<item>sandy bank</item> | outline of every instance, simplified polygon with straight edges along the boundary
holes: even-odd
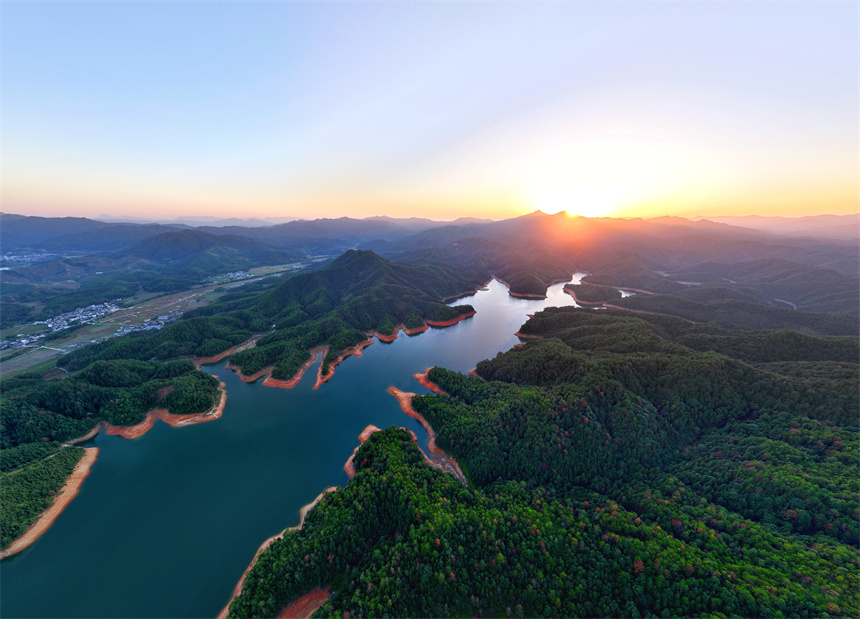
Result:
[[[382,430],[374,425],[368,425],[358,437],[360,442],[359,446],[356,447],[344,465],[344,470],[350,479],[356,474],[354,462],[354,458],[361,445],[373,434]]]
[[[150,430],[158,418],[173,427],[182,427],[210,421],[220,418],[226,404],[227,396],[225,383],[221,382],[219,390],[220,398],[218,403],[208,410],[202,413],[194,414],[176,415],[169,413],[168,409],[162,408],[156,408],[149,411],[143,421],[133,426],[115,426],[111,424],[104,424],[106,435],[118,435],[128,439],[138,438]]]
[[[466,478],[455,459],[436,445],[436,433],[424,417],[414,410],[412,403],[412,399],[416,394],[409,392],[403,392],[394,387],[390,387],[387,392],[397,398],[404,413],[419,421],[428,433],[429,437],[428,447],[429,455],[428,463],[435,468],[454,475],[464,486],[469,486]]]
[[[435,383],[429,380],[428,376],[433,367],[431,367],[426,369],[424,373],[420,374],[414,374],[414,378],[423,386],[437,395],[450,395]]]
[[[329,592],[330,586],[324,588],[316,587],[307,593],[297,598],[280,610],[276,616],[277,619],[307,619],[327,601],[330,596]]]
[[[368,338],[355,346],[348,348],[341,352],[339,356],[334,361],[329,364],[328,370],[324,375],[322,371],[325,358],[328,353],[329,348],[326,346],[323,355],[323,362],[321,362],[318,369],[316,382],[313,389],[316,390],[331,378],[334,374],[336,366],[349,356],[361,357],[363,349],[373,344],[373,340]]]
[[[260,554],[264,551],[274,542],[280,539],[289,531],[297,531],[302,528],[307,514],[317,505],[326,493],[336,491],[338,487],[333,486],[327,488],[322,492],[310,503],[301,508],[300,513],[300,521],[297,526],[287,528],[279,534],[271,537],[264,541],[257,551],[234,589],[231,599],[218,615],[216,619],[226,619],[229,613],[229,607],[235,598],[241,594],[244,581],[247,575],[254,566]],[[301,596],[291,603],[301,600],[305,596]],[[288,605],[283,609],[286,610],[291,605]],[[281,616],[281,610],[277,616]],[[321,606],[325,600],[319,604]],[[293,616],[291,615],[282,615],[285,616]]]
[[[437,321],[425,320],[426,324],[431,326],[438,327],[446,327],[451,326],[461,321],[471,317],[475,315],[477,311],[472,311],[461,315],[456,318],[446,321]]]
[[[261,336],[254,336],[248,340],[226,350],[214,356],[206,357],[198,357],[192,358],[192,361],[198,369],[203,365],[216,363],[237,352],[243,351],[255,346],[257,340]]]
[[[38,539],[53,523],[71,501],[77,494],[82,483],[89,473],[91,466],[95,462],[99,449],[94,447],[85,448],[85,452],[81,459],[75,467],[62,488],[54,498],[53,502],[21,536],[15,540],[4,550],[0,554],[0,560],[22,551]]]

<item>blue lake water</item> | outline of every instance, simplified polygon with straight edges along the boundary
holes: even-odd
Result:
[[[101,433],[85,445],[100,448],[98,458],[76,497],[48,531],[28,549],[0,563],[0,614],[4,617],[214,617],[230,599],[232,591],[262,541],[299,522],[299,508],[313,500],[326,486],[347,484],[343,465],[358,443],[357,435],[370,423],[382,428],[394,425],[412,428],[425,450],[428,436],[418,422],[403,414],[395,398],[386,393],[389,386],[426,394],[412,375],[434,365],[464,372],[520,341],[514,334],[530,314],[549,306],[575,305],[560,283],[551,287],[546,300],[529,300],[510,297],[505,286],[493,280],[487,290],[451,303],[472,303],[478,314],[453,326],[399,338],[390,344],[376,341],[359,357],[349,357],[337,367],[333,378],[317,390],[312,390],[318,360],[294,389],[286,390],[243,383],[221,363],[205,368],[227,384],[228,401],[221,419],[178,429],[159,422],[145,435],[133,441]]]

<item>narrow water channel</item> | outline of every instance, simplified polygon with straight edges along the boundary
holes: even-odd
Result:
[[[394,425],[412,428],[426,450],[427,435],[418,422],[403,414],[387,387],[426,393],[412,375],[434,365],[464,372],[519,342],[514,334],[530,314],[545,307],[575,304],[559,283],[551,287],[546,300],[513,299],[503,284],[492,280],[487,290],[451,303],[472,303],[478,314],[454,326],[399,338],[390,344],[377,342],[364,350],[362,358],[350,357],[338,365],[333,378],[317,390],[312,390],[318,360],[294,389],[285,390],[243,383],[221,363],[205,368],[227,384],[228,401],[220,420],[177,429],[159,422],[145,435],[133,441],[101,433],[88,443],[101,451],[79,493],[50,529],[32,547],[0,563],[0,614],[4,617],[214,617],[230,598],[232,590],[262,541],[299,521],[299,510],[327,486],[348,483],[342,466],[358,443],[357,435],[370,423],[382,428]]]

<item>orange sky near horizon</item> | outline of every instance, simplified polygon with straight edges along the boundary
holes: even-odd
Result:
[[[191,216],[252,218],[423,217],[443,221],[464,217],[504,219],[536,211],[619,217],[853,214],[860,210],[860,42],[856,2],[662,2],[629,3],[21,3],[4,4],[0,48],[3,58],[0,211],[26,215],[168,219]]]

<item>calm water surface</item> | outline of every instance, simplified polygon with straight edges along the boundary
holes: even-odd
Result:
[[[402,413],[395,398],[385,392],[389,386],[426,394],[412,375],[434,365],[464,372],[518,342],[514,334],[530,314],[548,306],[575,304],[559,284],[550,288],[546,301],[511,298],[503,285],[493,280],[487,290],[452,303],[472,303],[477,315],[446,329],[432,329],[412,337],[402,336],[389,345],[378,341],[364,350],[362,358],[350,357],[338,366],[332,379],[315,392],[312,388],[317,364],[294,389],[284,390],[243,383],[221,363],[206,368],[227,384],[228,403],[220,420],[183,428],[172,428],[159,421],[145,436],[134,440],[100,434],[86,444],[101,450],[78,495],[48,531],[30,548],[0,563],[0,614],[4,617],[214,617],[231,597],[232,590],[263,540],[299,522],[299,510],[327,486],[348,483],[342,466],[358,443],[357,436],[370,423],[382,428],[394,425],[412,428],[426,450],[427,435],[419,423]]]

